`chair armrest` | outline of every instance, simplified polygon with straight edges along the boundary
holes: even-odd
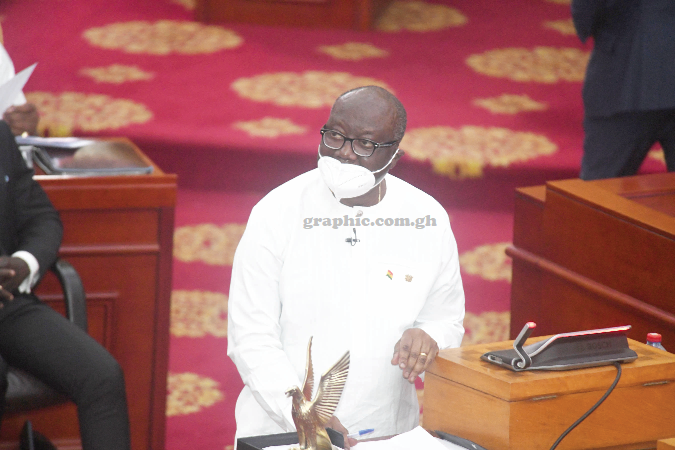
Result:
[[[73,323],[82,329],[86,332],[88,331],[85,293],[82,281],[79,275],[73,266],[64,260],[58,259],[51,268],[57,277],[62,288],[64,296],[66,311],[66,317]]]

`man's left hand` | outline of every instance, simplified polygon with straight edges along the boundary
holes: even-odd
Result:
[[[2,256],[0,259],[0,297],[9,300],[13,299],[12,291],[16,290],[26,277],[31,273],[28,265],[22,258]]]
[[[414,383],[418,375],[424,372],[435,358],[439,350],[437,343],[424,330],[417,328],[410,328],[405,331],[400,339],[395,345],[393,357],[391,361],[391,365],[397,365],[401,368],[403,377],[407,379],[411,384]]]
[[[27,104],[10,106],[3,114],[3,119],[7,122],[11,129],[12,133],[16,136],[20,135],[24,132],[30,135],[37,135],[37,127],[39,120],[39,115],[36,106],[31,103],[25,103]]]

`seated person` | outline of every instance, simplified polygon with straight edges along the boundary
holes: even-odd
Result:
[[[254,207],[234,258],[228,308],[228,354],[236,365],[245,385],[236,403],[237,438],[294,431],[290,399],[285,394],[286,388],[303,385],[308,341],[313,335],[312,350],[316,388],[319,377],[349,349],[351,359],[348,377],[339,404],[328,426],[346,435],[374,427],[373,438],[407,432],[419,424],[419,407],[414,383],[434,359],[440,349],[459,346],[463,337],[464,299],[457,248],[446,211],[434,198],[388,173],[404,152],[398,148],[406,128],[406,112],[398,99],[383,88],[370,86],[348,91],[335,101],[318,143],[318,168],[299,176],[272,191]],[[345,439],[347,449],[356,441]]]
[[[39,184],[33,180],[33,172],[27,168],[8,125],[0,120],[0,356],[10,365],[28,372],[46,384],[70,397],[76,403],[83,450],[124,450],[130,448],[129,424],[124,379],[122,369],[110,353],[89,335],[38,299],[31,291],[36,282],[55,261],[62,237],[62,226],[58,214]],[[0,373],[0,399],[4,399],[7,386],[6,376]],[[0,401],[0,417],[4,402]]]

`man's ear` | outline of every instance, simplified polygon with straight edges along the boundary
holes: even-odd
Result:
[[[389,171],[393,169],[396,165],[398,161],[405,153],[402,149],[398,148],[398,150],[392,161],[392,162],[390,165]]]

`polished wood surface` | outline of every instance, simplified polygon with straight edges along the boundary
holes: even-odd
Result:
[[[517,373],[480,360],[480,356],[488,351],[511,348],[512,341],[477,345],[441,351],[426,373],[425,382],[424,427],[429,431],[440,430],[469,439],[490,450],[513,449],[549,449],[561,434],[599,400],[615,379],[617,371],[611,366],[556,372],[530,371]],[[639,354],[636,361],[622,365],[622,376],[617,386],[604,403],[560,443],[558,449],[588,449],[593,448],[634,449],[655,448],[657,440],[673,436],[675,431],[675,356],[629,339],[629,346]],[[528,339],[528,344],[544,338]]]
[[[662,333],[664,347],[675,349],[675,276],[675,186],[675,172],[587,182],[578,179],[550,182],[545,186],[518,189],[516,193],[513,246],[506,250],[513,260],[513,272],[511,298],[511,338],[515,337],[526,322],[535,321],[541,334],[549,334],[622,325],[633,325],[628,337],[644,342],[648,332]]]
[[[83,281],[87,297],[89,333],[114,355],[124,369],[129,407],[133,450],[164,449],[166,390],[168,362],[172,250],[173,244],[174,210],[176,199],[176,176],[165,174],[155,165],[153,173],[148,175],[93,177],[36,176],[60,214],[64,227],[64,237],[59,255],[77,269]],[[0,437],[8,449],[18,438],[20,429],[26,419],[33,421],[34,428],[51,438],[56,444],[71,448],[79,446],[79,433],[74,405],[65,405],[28,415],[4,417]],[[42,281],[35,292],[45,301],[57,309],[61,293],[55,277],[49,276]],[[140,150],[136,149],[143,158],[148,159]]]
[[[675,450],[675,438],[671,438],[669,439],[659,440],[657,443],[657,450]]]
[[[322,28],[342,28],[364,30],[371,29],[376,17],[391,0],[197,0],[195,14],[197,20],[208,23],[227,22],[239,22],[265,25]]]

